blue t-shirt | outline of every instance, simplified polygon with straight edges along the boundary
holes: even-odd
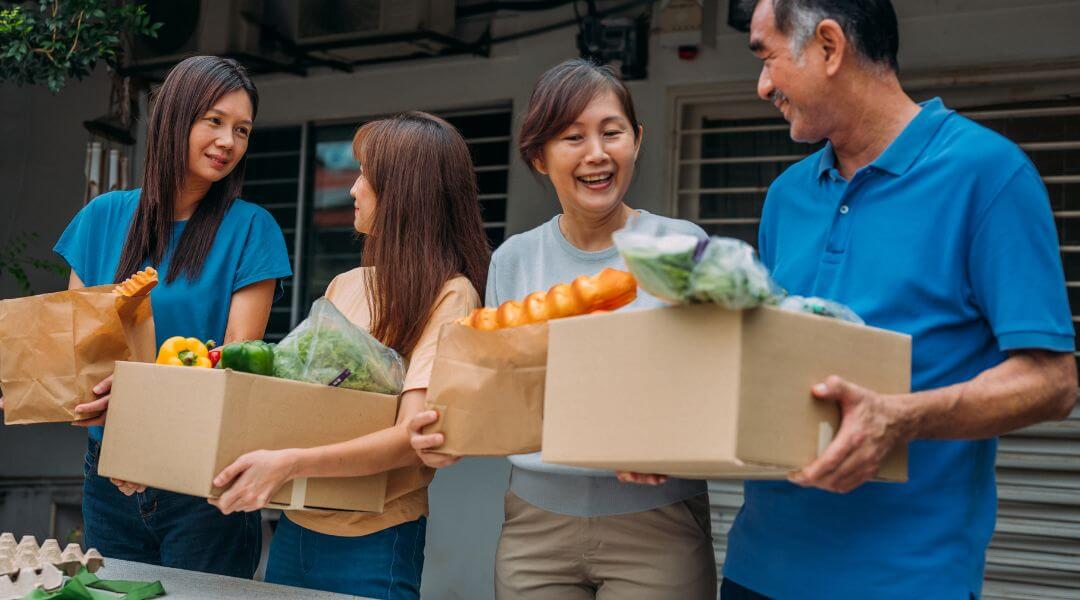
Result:
[[[769,187],[759,231],[760,255],[780,285],[792,294],[821,296],[847,304],[870,325],[912,335],[912,387],[915,392],[963,382],[1004,361],[1009,350],[1032,349],[1072,352],[1074,337],[1055,227],[1047,194],[1037,170],[1015,144],[950,110],[937,99],[924,103],[921,111],[879,158],[846,181],[838,173],[831,144],[787,170]],[[746,482],[744,504],[730,532],[724,575],[760,593],[779,599],[945,598],[964,599],[981,591],[985,552],[995,526],[996,501],[994,467],[997,439],[973,441],[914,441],[910,447],[908,483],[867,483],[845,496],[780,482]]]
[[[282,231],[269,213],[261,207],[238,199],[234,201],[222,220],[199,277],[193,281],[182,275],[171,283],[166,283],[169,264],[186,222],[174,222],[171,240],[162,264],[153,266],[159,271],[159,283],[150,294],[158,347],[172,335],[223,342],[233,292],[250,284],[269,279],[279,279],[291,276],[291,267]],[[94,199],[76,215],[59,239],[53,250],[64,258],[81,281],[88,287],[114,283],[114,278],[141,193],[139,189],[106,193]],[[101,440],[102,427],[91,427],[90,435]]]

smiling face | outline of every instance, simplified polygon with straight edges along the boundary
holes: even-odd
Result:
[[[607,214],[621,204],[631,181],[643,131],[638,127],[637,136],[615,93],[605,92],[592,99],[574,123],[543,146],[542,157],[534,161],[534,168],[549,177],[564,208],[594,214]]]
[[[757,86],[758,96],[775,105],[790,125],[790,135],[794,141],[813,143],[828,137],[830,116],[827,68],[817,40],[811,39],[798,57],[793,50],[791,38],[776,28],[771,0],[761,0],[754,11],[750,29],[750,49],[763,63]]]
[[[224,178],[235,168],[246,152],[252,127],[253,113],[251,101],[246,91],[241,89],[225,94],[205,113],[197,118],[189,131],[187,166],[188,185],[209,185]]]

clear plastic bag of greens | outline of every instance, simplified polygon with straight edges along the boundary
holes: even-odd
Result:
[[[700,240],[692,235],[644,230],[636,225],[637,219],[630,226],[616,232],[613,237],[616,246],[626,265],[644,291],[658,298],[675,303],[686,302],[690,284],[690,276],[693,269]]]
[[[367,332],[351,323],[325,296],[315,302],[308,317],[277,344],[274,355],[274,375],[282,378],[392,395],[400,394],[404,379],[404,362],[398,353],[382,344]]]
[[[779,308],[795,312],[804,312],[863,325],[865,321],[848,307],[840,303],[817,297],[789,296],[780,301]]]
[[[780,291],[765,267],[757,258],[754,248],[740,239],[713,237],[708,240],[691,273],[689,283],[689,294],[693,301],[704,303],[716,303],[733,310],[753,308],[772,300]]]

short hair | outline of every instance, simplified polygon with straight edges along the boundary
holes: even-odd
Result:
[[[577,58],[565,61],[545,72],[538,80],[530,97],[520,131],[518,147],[522,160],[533,170],[533,160],[541,157],[544,145],[571,126],[594,98],[606,92],[614,93],[632,127],[635,141],[639,134],[639,125],[630,91],[610,66],[598,64],[590,60]]]
[[[770,0],[772,4],[776,26],[779,31],[791,37],[794,52],[798,55],[813,36],[818,25],[825,19],[835,20],[840,26],[856,54],[870,63],[886,67],[899,73],[898,52],[899,43],[898,20],[891,0]],[[762,0],[744,0],[744,7],[751,13]]]

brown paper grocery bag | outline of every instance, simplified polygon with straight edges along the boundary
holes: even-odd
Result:
[[[0,387],[5,399],[4,424],[19,424],[75,421],[74,406],[95,399],[92,388],[112,373],[117,360],[153,362],[155,353],[155,334],[149,296],[126,297],[115,294],[113,284],[0,301]],[[94,416],[79,414],[80,419]]]
[[[511,455],[538,451],[541,445],[544,387],[546,373],[548,324],[543,323],[492,331],[481,331],[452,322],[442,328],[427,394],[427,406],[440,412],[440,420],[425,429],[425,433],[444,432],[446,443],[434,451],[454,455]]]

